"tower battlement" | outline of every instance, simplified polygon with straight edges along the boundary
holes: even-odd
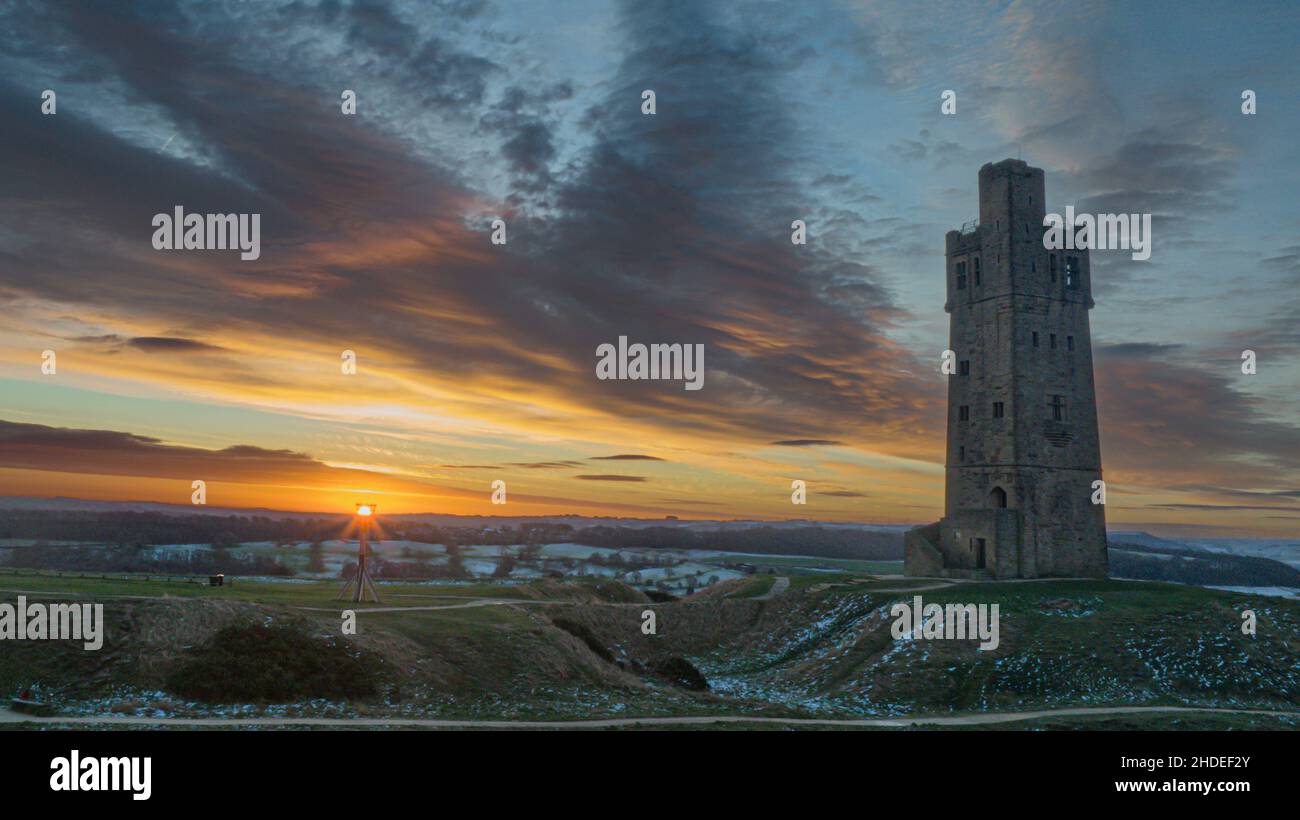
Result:
[[[905,560],[907,574],[1003,578],[1053,576],[1105,576],[1107,572],[1104,507],[1092,504],[1093,482],[1102,477],[1088,311],[1093,307],[1088,251],[1044,249],[1045,172],[1017,159],[985,164],[979,171],[979,221],[973,230],[951,230],[945,235],[947,296],[945,309],[950,315],[950,348],[955,354],[957,372],[949,376],[945,516],[940,522],[907,533]]]

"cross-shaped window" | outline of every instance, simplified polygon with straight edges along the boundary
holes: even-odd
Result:
[[[1066,410],[1064,396],[1052,394],[1050,405],[1053,421],[1064,421]]]

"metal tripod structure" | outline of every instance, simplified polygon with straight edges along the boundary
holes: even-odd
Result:
[[[376,504],[357,504],[357,519],[360,537],[357,570],[353,577],[345,581],[338,596],[339,601],[350,598],[353,602],[362,602],[368,598],[378,604],[380,599],[368,569],[368,559],[370,555],[370,528],[377,506]]]

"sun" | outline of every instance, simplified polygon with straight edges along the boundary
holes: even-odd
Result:
[[[367,505],[360,505],[357,507],[356,514],[359,516],[367,517],[372,515],[372,511],[371,506]]]

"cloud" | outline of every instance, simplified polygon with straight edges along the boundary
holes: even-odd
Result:
[[[129,376],[235,398],[264,370],[321,374],[304,359],[347,348],[384,359],[382,395],[387,402],[426,408],[428,390],[440,391],[439,416],[474,418],[498,428],[570,437],[605,428],[607,438],[627,438],[626,428],[700,442],[782,437],[793,426],[853,430],[851,444],[914,456],[938,452],[931,439],[914,436],[942,416],[942,383],[924,377],[914,353],[888,336],[901,314],[875,270],[856,253],[789,244],[789,210],[803,211],[805,146],[780,85],[792,56],[693,2],[625,6],[625,56],[584,116],[591,142],[562,169],[550,168],[557,155],[554,105],[573,97],[572,86],[504,77],[496,59],[430,59],[466,48],[464,36],[452,47],[389,5],[319,10],[343,22],[353,47],[385,56],[377,79],[403,89],[430,70],[447,113],[497,138],[517,198],[497,203],[467,182],[463,167],[444,167],[401,137],[337,113],[337,87],[267,69],[275,51],[245,62],[210,32],[239,24],[214,6],[203,20],[180,14],[165,27],[81,6],[45,12],[39,22],[62,29],[103,74],[166,116],[168,134],[180,131],[204,153],[203,162],[157,153],[70,107],[55,132],[38,116],[20,116],[0,137],[0,147],[19,170],[7,212],[30,244],[0,250],[0,285],[102,317],[93,335],[135,336],[123,324],[179,328],[231,353],[225,365],[196,375],[133,360]],[[220,253],[158,253],[147,246],[149,219],[182,199],[190,211],[263,213],[262,259],[234,265]],[[594,378],[594,349],[617,336],[705,345],[707,397],[649,382],[600,382]],[[325,375],[293,386],[294,404],[328,412],[337,392]],[[38,193],[53,202],[79,202],[76,211],[23,216],[16,203]],[[637,108],[646,77],[654,77],[661,103],[658,115],[644,118]],[[488,243],[484,215],[505,216],[511,236],[504,248]],[[0,88],[5,109],[25,110],[26,90]],[[106,287],[87,290],[74,283],[85,269]],[[293,37],[321,49],[309,26]],[[538,204],[541,210],[513,212],[510,202]],[[529,412],[519,413],[518,394],[528,394]],[[505,81],[495,103],[488,88]],[[167,343],[135,345],[157,353]],[[261,400],[275,402],[269,382]]]
[[[774,446],[795,447],[830,446],[839,446],[843,443],[835,440],[823,439],[790,439],[770,442]]]
[[[666,461],[663,458],[641,454],[620,454],[616,455],[592,457],[589,460],[628,460],[651,461]]]
[[[1177,345],[1139,344],[1097,345],[1096,369],[1103,461],[1107,474],[1150,487],[1174,487],[1204,483],[1198,477],[1213,475],[1221,485],[1262,491],[1271,485],[1288,490],[1300,465],[1300,427],[1282,420],[1270,412],[1269,403],[1239,388],[1232,373],[1239,374],[1238,363],[1229,359],[1216,368],[1201,362],[1190,366],[1176,358]]]
[[[71,473],[178,479],[188,483],[196,479],[257,484],[304,482],[321,486],[348,486],[358,483],[380,489],[432,492],[439,489],[432,485],[359,470],[330,467],[302,453],[241,445],[215,450],[165,443],[157,438],[110,430],[60,428],[0,420],[0,467]]]
[[[1047,167],[1051,197],[1087,208],[1157,214],[1156,234],[1229,256],[1183,257],[1199,264],[1205,280],[1225,258],[1251,257],[1233,282],[1188,286],[1199,265],[1144,271],[1098,258],[1097,379],[1107,477],[1131,478],[1138,486],[1179,489],[1211,484],[1242,493],[1296,486],[1287,380],[1267,382],[1275,398],[1198,358],[1211,346],[1258,349],[1269,370],[1296,373],[1279,363],[1300,349],[1300,301],[1292,293],[1299,255],[1288,222],[1261,219],[1276,236],[1246,253],[1197,226],[1230,214],[1243,183],[1239,124],[1208,115],[1188,95],[1145,94],[1147,80],[1113,68],[1119,14],[1016,3],[993,10],[952,3],[931,23],[905,4],[863,4],[860,29],[844,26],[841,6],[806,14],[747,4],[742,14],[694,2],[622,3],[615,24],[582,19],[583,48],[560,56],[523,9],[510,20],[479,0],[438,4],[292,3],[275,12],[247,4],[190,4],[159,18],[150,4],[27,5],[0,14],[0,151],[8,158],[0,192],[0,309],[6,350],[46,342],[74,356],[67,377],[152,396],[163,391],[341,424],[363,424],[425,441],[450,429],[477,447],[412,457],[424,467],[442,461],[502,461],[493,465],[443,464],[445,470],[533,469],[531,481],[593,460],[663,460],[615,452],[641,441],[674,454],[674,470],[706,464],[729,487],[751,480],[755,448],[835,446],[934,463],[942,461],[945,382],[934,374],[942,344],[941,227],[935,212],[950,206],[954,186],[972,204],[975,169],[1023,146],[1027,160]],[[149,247],[150,217],[182,203],[192,212],[261,212],[264,256],[255,263],[217,252],[158,252]],[[704,344],[706,388],[594,379],[595,349],[621,335],[648,342]],[[884,86],[895,99],[873,157],[863,158],[852,113],[818,111],[812,99],[848,76],[864,111]],[[1247,321],[1194,327],[1189,311],[1236,286]],[[58,117],[41,117],[30,89],[60,87]],[[937,90],[957,87],[960,118],[939,119]],[[358,351],[360,369],[340,390],[338,355]],[[359,114],[345,118],[337,109],[340,89],[355,87]],[[507,221],[509,242],[495,247],[485,228],[496,217]],[[789,223],[808,219],[812,242],[794,247]],[[639,113],[641,90],[658,91],[659,113]]]
[[[604,474],[602,475],[578,475],[573,477],[577,479],[587,481],[624,482],[643,482],[649,479],[640,476]]]
[[[223,348],[191,339],[167,337],[136,337],[125,342],[132,347],[147,352],[176,353],[201,352],[219,351]]]

